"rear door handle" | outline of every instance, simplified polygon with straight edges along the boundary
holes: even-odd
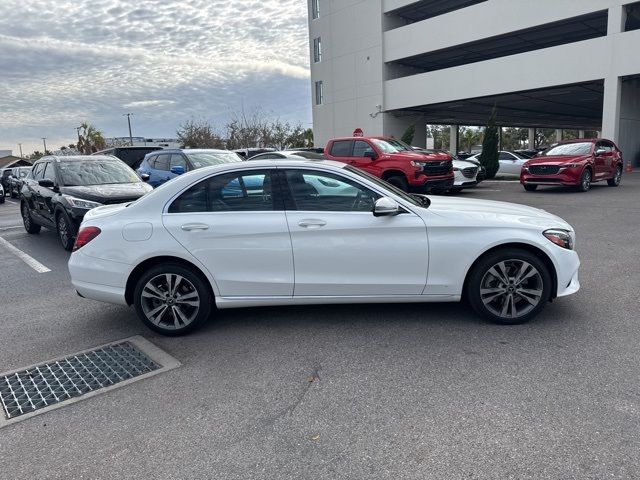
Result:
[[[306,220],[302,220],[297,224],[301,227],[306,228],[319,228],[325,226],[327,222],[323,220],[317,219],[304,219]]]
[[[205,224],[195,223],[191,223],[189,224],[185,224],[180,227],[184,231],[208,230],[209,226]]]

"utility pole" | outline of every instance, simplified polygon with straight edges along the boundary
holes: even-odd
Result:
[[[22,148],[22,144],[20,143],[18,143],[19,147],[20,155],[21,158],[23,158]]]
[[[127,114],[123,114],[123,116],[126,116],[128,121],[129,136],[130,140],[130,145],[133,146],[133,142],[131,124],[130,118],[132,114],[133,113],[125,113]]]
[[[78,140],[77,148],[79,151],[81,141],[80,138],[80,133],[79,133],[82,128],[82,126],[78,126],[80,127],[75,127],[75,128],[77,132],[77,136]]]
[[[46,137],[42,137],[44,148],[44,154],[45,156],[47,151],[46,142]]]

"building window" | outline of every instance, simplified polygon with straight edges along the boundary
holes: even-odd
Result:
[[[625,6],[626,12],[626,18],[624,31],[629,31],[636,30],[640,29],[640,2],[636,2]]]
[[[320,62],[322,57],[321,39],[322,38],[318,37],[313,39],[313,48],[314,62],[316,63]]]
[[[323,81],[316,81],[315,84],[315,104],[318,105],[322,105],[323,103]]]
[[[319,5],[320,0],[312,0],[312,19],[318,19],[320,14]]]

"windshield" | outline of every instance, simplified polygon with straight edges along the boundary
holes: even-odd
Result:
[[[424,207],[430,203],[426,197],[418,197],[410,195],[391,184],[360,169],[348,165],[343,168],[348,171],[363,177],[381,187],[392,192],[399,197],[415,206]]]
[[[61,161],[59,164],[59,171],[63,186],[79,186],[134,183],[140,182],[140,178],[136,175],[134,171],[120,160],[108,160],[67,161]]]
[[[244,160],[239,155],[234,152],[207,152],[205,153],[185,153],[195,168],[198,168],[223,164],[237,162]]]
[[[562,144],[554,146],[547,150],[542,154],[543,156],[562,155],[574,156],[577,155],[590,155],[593,143],[589,142],[576,142],[574,143]]]
[[[31,170],[31,167],[27,167],[23,168],[19,168],[17,173],[19,178],[23,178],[27,176]]]
[[[404,151],[414,151],[402,142],[394,139],[374,139],[376,138],[370,140],[384,153],[396,153]]]

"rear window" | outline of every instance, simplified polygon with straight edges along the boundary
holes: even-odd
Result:
[[[59,173],[63,186],[78,186],[133,183],[141,181],[132,169],[122,162],[115,160],[93,160],[89,161],[61,161],[59,164]]]
[[[234,152],[228,151],[230,152],[220,152],[186,153],[190,161],[195,168],[218,165],[222,164],[240,162],[244,160],[239,155]]]
[[[351,155],[351,151],[352,141],[348,140],[342,141],[336,141],[332,144],[330,152],[331,155],[337,157],[345,157]]]

